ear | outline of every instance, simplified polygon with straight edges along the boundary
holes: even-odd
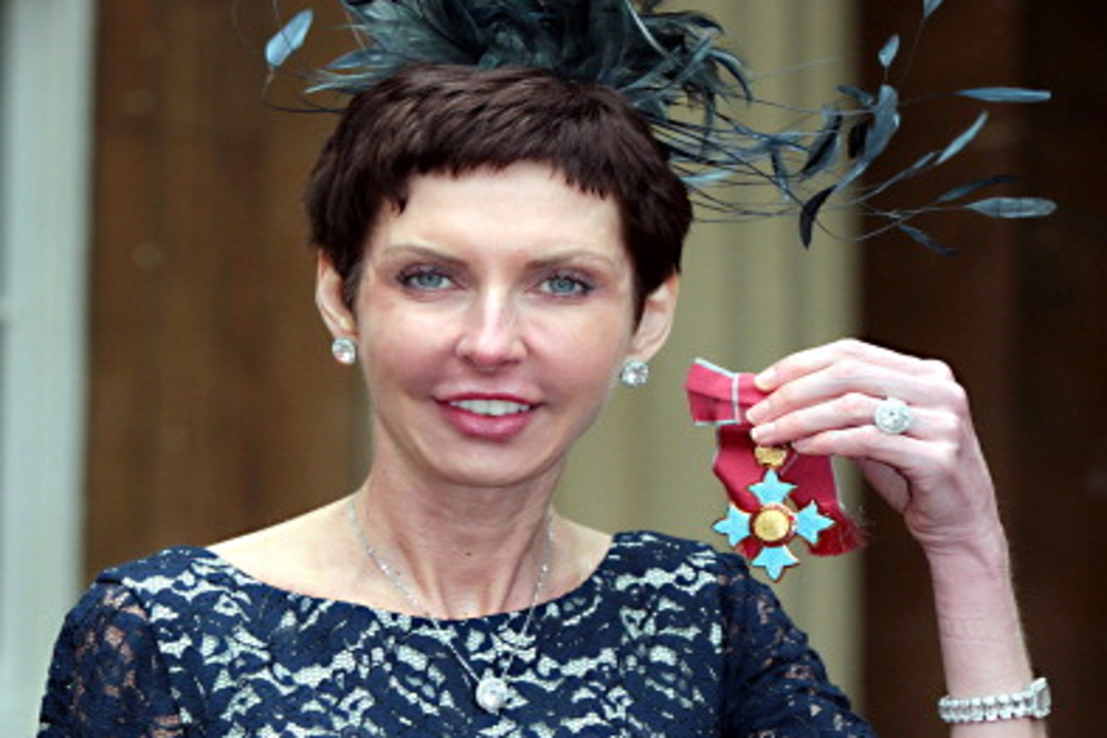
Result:
[[[316,303],[323,320],[333,337],[353,337],[357,331],[356,319],[347,306],[343,297],[343,279],[326,255],[320,251],[317,262]]]
[[[646,297],[642,314],[631,341],[627,358],[634,360],[647,361],[659,351],[667,339],[673,324],[679,290],[679,276],[674,273]]]

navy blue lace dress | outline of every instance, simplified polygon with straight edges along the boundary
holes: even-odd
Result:
[[[844,696],[828,683],[823,666],[768,589],[749,576],[743,561],[700,544],[649,533],[619,533],[599,569],[576,590],[538,607],[524,642],[506,643],[503,635],[520,631],[525,612],[442,623],[284,591],[255,580],[203,548],[175,548],[102,574],[67,618],[56,647],[41,715],[41,737],[92,736],[167,738],[233,736],[721,736],[871,736],[869,728],[851,712]],[[470,660],[473,671],[499,673],[510,660],[511,696],[500,714],[488,714],[474,703],[474,684],[445,639]]]

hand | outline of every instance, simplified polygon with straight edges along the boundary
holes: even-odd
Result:
[[[754,424],[753,439],[763,445],[791,444],[798,453],[849,457],[857,462],[871,485],[903,517],[910,532],[930,554],[976,546],[1001,532],[991,479],[972,424],[967,396],[947,365],[939,361],[919,359],[851,339],[847,339],[787,356],[758,375],[756,384],[770,396],[749,410],[747,417]],[[908,404],[914,422],[902,435],[890,435],[873,426],[872,417],[876,404],[890,395]]]

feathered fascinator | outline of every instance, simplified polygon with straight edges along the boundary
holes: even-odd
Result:
[[[701,205],[725,218],[797,214],[801,241],[809,246],[820,213],[827,207],[857,206],[881,222],[868,235],[895,228],[936,252],[952,252],[910,222],[924,213],[961,208],[996,218],[1025,218],[1049,215],[1055,204],[1040,198],[994,197],[967,201],[983,188],[1011,179],[1000,176],[978,179],[953,188],[921,207],[883,211],[871,201],[898,183],[940,166],[968,145],[986,124],[986,112],[943,148],[926,153],[907,168],[877,182],[858,182],[892,139],[900,123],[900,97],[895,87],[886,82],[873,92],[842,84],[834,101],[795,117],[812,125],[761,131],[720,108],[725,103],[757,103],[748,70],[737,56],[719,45],[722,29],[705,15],[694,12],[661,12],[662,0],[340,0],[348,14],[356,48],[310,76],[309,92],[328,90],[354,95],[413,63],[461,64],[484,68],[523,66],[542,68],[570,80],[606,85],[619,91],[650,123],[671,164]],[[268,42],[267,61],[275,71],[304,43],[313,19],[310,9],[297,14]],[[1048,92],[1006,87],[965,89],[950,94],[986,102],[1021,103],[1047,101]],[[880,50],[879,61],[887,73],[897,56],[900,38],[894,36]],[[942,4],[943,0],[923,0],[923,22]],[[749,185],[770,185],[769,196],[758,195]]]

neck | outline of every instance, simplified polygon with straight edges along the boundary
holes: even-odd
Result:
[[[415,614],[447,619],[458,619],[524,609],[533,604],[545,561],[556,556],[556,535],[561,526],[550,508],[553,483],[546,488],[476,490],[467,488],[426,490],[414,484],[397,485],[385,474],[373,473],[352,500],[363,535],[389,573],[371,565],[379,585],[394,589],[393,594],[402,595]]]

